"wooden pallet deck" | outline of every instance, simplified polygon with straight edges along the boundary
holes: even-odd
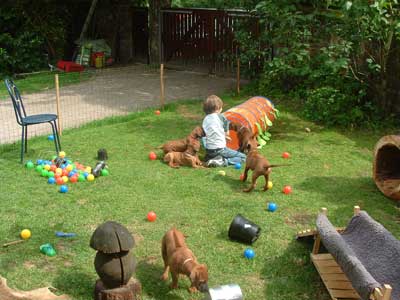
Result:
[[[340,300],[361,299],[361,298],[352,286],[351,282],[348,279],[334,259],[331,254],[311,254],[311,259],[326,287],[332,299],[335,300],[342,299]]]

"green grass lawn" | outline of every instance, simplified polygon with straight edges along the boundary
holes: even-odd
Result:
[[[69,186],[69,193],[62,194],[34,171],[25,169],[19,162],[19,144],[0,147],[1,217],[0,231],[1,243],[17,239],[22,228],[29,228],[33,235],[28,241],[6,248],[0,248],[0,275],[6,277],[10,286],[25,290],[50,285],[75,299],[90,300],[97,277],[93,265],[95,251],[89,247],[90,237],[96,227],[107,219],[123,223],[134,235],[136,242],[134,252],[137,259],[136,277],[143,283],[143,300],[158,299],[202,299],[202,294],[188,294],[189,279],[180,279],[180,289],[170,291],[168,284],[160,281],[163,265],[160,252],[161,237],[174,225],[188,236],[187,242],[201,263],[207,263],[209,270],[209,287],[237,282],[242,289],[246,299],[281,299],[287,300],[310,299],[330,299],[309,258],[311,244],[295,241],[294,236],[298,230],[314,227],[315,217],[321,207],[327,207],[332,224],[343,227],[351,217],[354,205],[359,205],[396,236],[400,238],[399,215],[397,204],[381,195],[371,177],[374,146],[380,137],[392,133],[326,129],[303,120],[296,110],[285,103],[276,103],[282,114],[271,129],[272,141],[260,151],[274,164],[287,163],[280,155],[285,151],[291,152],[290,167],[274,168],[271,178],[274,185],[271,191],[262,192],[263,178],[259,179],[257,190],[248,194],[241,191],[248,184],[238,181],[242,170],[236,170],[232,167],[225,168],[226,176],[218,175],[218,169],[170,168],[159,160],[150,161],[147,154],[166,140],[180,138],[188,134],[203,118],[200,100],[170,106],[158,117],[150,110],[125,117],[96,122],[78,129],[64,131],[61,144],[69,157],[84,164],[94,166],[98,148],[106,148],[108,152],[110,176]],[[230,222],[238,212],[262,227],[262,235],[252,246],[256,254],[253,260],[243,259],[243,252],[248,246],[228,240],[227,233]],[[27,158],[34,160],[41,158],[52,158],[54,146],[44,136],[30,140]],[[39,252],[39,245],[52,242],[57,252],[56,257],[47,257]],[[55,238],[54,231],[76,232],[78,236],[72,239]],[[223,97],[228,107],[243,102],[245,98]],[[265,210],[268,200],[278,203],[278,210],[272,214]],[[145,215],[153,209],[159,218],[153,223],[148,222]],[[284,185],[292,185],[293,193],[285,196],[281,191]],[[306,133],[304,127],[309,127],[312,132]]]

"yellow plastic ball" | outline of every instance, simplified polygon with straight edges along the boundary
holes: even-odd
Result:
[[[22,230],[20,234],[21,238],[25,240],[30,238],[31,236],[31,231],[29,229],[25,229],[23,230]]]
[[[62,173],[62,169],[60,168],[56,168],[56,169],[55,173],[61,175]]]
[[[69,179],[68,178],[67,176],[62,176],[62,179],[64,183],[67,183]]]
[[[87,177],[87,180],[90,181],[94,181],[95,178],[93,174],[89,174]]]
[[[218,174],[222,176],[225,176],[226,174],[227,173],[223,170],[220,170],[219,172],[218,170]]]
[[[63,151],[60,151],[59,153],[59,157],[64,158],[66,155],[67,154]]]
[[[48,171],[49,169],[50,171],[50,165],[46,164],[44,167],[44,169]]]
[[[272,189],[273,185],[272,181],[268,181],[268,186],[267,184],[268,188],[268,189]]]
[[[91,173],[92,169],[90,166],[87,166],[85,169],[86,172]]]

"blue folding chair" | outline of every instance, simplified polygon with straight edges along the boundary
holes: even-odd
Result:
[[[22,141],[21,146],[21,163],[23,162],[24,156],[24,149],[27,153],[27,140],[28,126],[38,124],[44,123],[48,123],[51,125],[54,138],[54,142],[57,153],[61,151],[61,146],[57,126],[56,122],[57,118],[57,114],[45,114],[27,115],[25,109],[22,99],[18,89],[12,80],[7,78],[5,80],[5,84],[9,94],[12,100],[17,122],[22,128],[22,133],[21,137]]]

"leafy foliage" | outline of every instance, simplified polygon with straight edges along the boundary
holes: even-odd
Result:
[[[46,66],[46,53],[51,52],[51,54],[58,53],[62,56],[62,50],[65,32],[64,25],[64,20],[58,15],[63,15],[63,6],[53,1],[34,1],[30,2],[19,0],[18,1],[2,3],[2,8],[0,11],[0,28],[2,28],[0,35],[0,73],[7,74],[32,71],[39,69]]]

